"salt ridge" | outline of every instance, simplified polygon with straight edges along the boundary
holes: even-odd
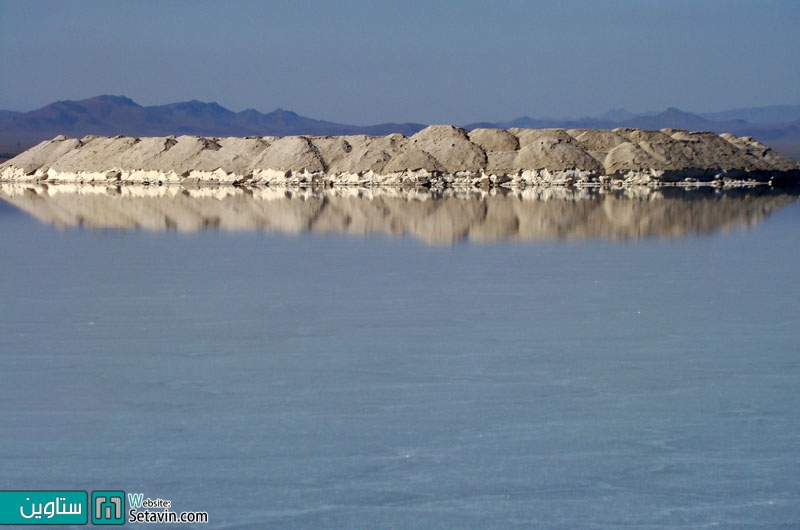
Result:
[[[579,129],[477,129],[470,131],[447,125],[435,125],[408,137],[398,134],[383,136],[309,136],[222,138],[190,136],[146,138],[87,136],[80,139],[61,136],[44,142],[0,165],[0,181],[51,183],[156,184],[231,184],[241,186],[300,187],[333,186],[423,186],[436,188],[459,187],[522,187],[542,185],[647,185],[708,183],[725,187],[745,183],[800,183],[800,165],[772,151],[769,147],[749,137],[670,129],[647,131],[636,129],[593,130]]]

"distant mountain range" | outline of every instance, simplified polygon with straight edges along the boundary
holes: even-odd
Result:
[[[712,131],[718,133],[728,132],[740,136],[752,136],[783,153],[796,158],[800,157],[800,105],[742,109],[710,114],[692,114],[673,107],[659,113],[632,114],[624,109],[615,109],[598,118],[564,119],[539,119],[527,117],[518,118],[508,122],[482,122],[467,124],[465,128],[486,127],[565,128],[613,129],[619,127],[627,127],[654,130],[665,128],[685,129],[692,131]],[[763,121],[767,117],[777,120],[773,122]]]
[[[413,123],[386,123],[369,126],[357,126],[312,119],[287,110],[279,109],[265,114],[253,109],[233,112],[214,102],[193,101],[144,107],[123,96],[102,95],[79,101],[59,101],[30,112],[0,111],[0,153],[15,153],[60,134],[79,137],[89,134],[107,135],[158,136],[187,134],[211,136],[296,135],[331,135],[354,134],[381,135],[395,132],[410,135],[424,128],[427,124]],[[751,108],[695,115],[672,107],[660,113],[635,114],[623,109],[614,109],[597,118],[557,119],[522,117],[506,122],[481,122],[462,125],[468,129],[479,127],[574,128],[612,129],[618,127],[632,127],[648,129],[674,128],[723,132],[752,136],[785,154],[800,159],[800,104]]]
[[[121,134],[134,136],[199,135],[211,136],[292,135],[331,135],[354,134],[382,135],[397,132],[409,135],[421,130],[426,125],[410,123],[398,124],[391,123],[368,126],[354,126],[307,118],[290,111],[278,109],[265,115],[251,108],[240,112],[233,112],[214,102],[207,103],[196,100],[164,105],[143,107],[125,96],[102,95],[79,101],[59,101],[30,112],[17,112],[0,110],[0,152],[11,152],[27,148],[41,141],[61,134],[77,137],[92,134],[113,136]]]

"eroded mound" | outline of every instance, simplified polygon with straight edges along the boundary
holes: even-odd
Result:
[[[476,129],[470,132],[450,125],[434,125],[408,137],[398,134],[379,137],[364,136],[316,137],[311,136],[222,138],[188,136],[149,138],[87,136],[79,139],[60,136],[42,143],[0,165],[0,181],[138,183],[228,183],[240,185],[310,186],[357,185],[421,185],[437,187],[601,183],[640,184],[687,182],[800,182],[800,166],[751,138],[669,129],[658,131],[619,128],[612,131],[570,129]]]

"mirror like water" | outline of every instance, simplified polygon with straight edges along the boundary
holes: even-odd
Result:
[[[45,186],[0,184],[0,197],[48,223],[63,227],[72,227],[193,231],[204,230],[264,230],[295,234],[300,232],[411,235],[427,243],[448,244],[460,241],[575,239],[660,237],[671,238],[751,225],[799,198],[797,192],[776,191],[766,186],[725,190],[710,188],[633,188],[610,191],[598,188],[533,188],[511,192],[405,190],[394,188],[343,188],[318,190],[261,188],[244,189],[233,187],[202,188],[125,186],[115,187],[57,185]]]
[[[794,195],[750,192],[690,195],[574,194],[570,197],[338,194],[307,192],[265,198],[235,190],[110,190],[3,189],[0,213],[0,489],[116,489],[172,500],[172,510],[208,510],[210,522],[197,528],[701,528],[790,528],[800,517],[800,358],[799,208]]]

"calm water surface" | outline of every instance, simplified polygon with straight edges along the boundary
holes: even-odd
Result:
[[[208,510],[210,522],[197,528],[734,528],[796,528],[800,521],[800,205],[790,204],[753,226],[672,239],[494,242],[431,246],[409,237],[207,231],[193,233],[56,228],[0,203],[0,489],[115,489],[171,500],[173,511]]]

